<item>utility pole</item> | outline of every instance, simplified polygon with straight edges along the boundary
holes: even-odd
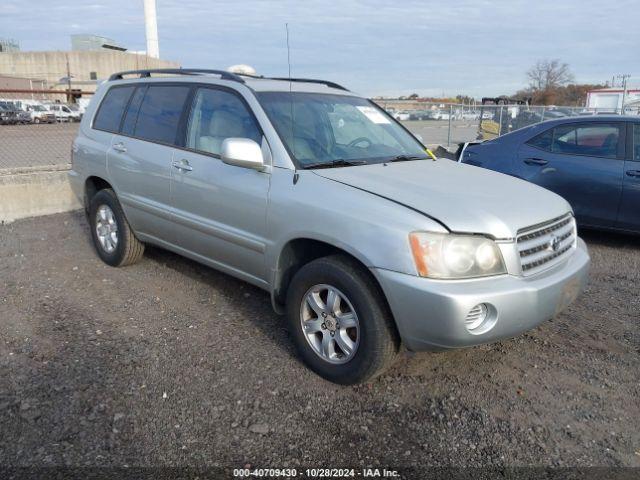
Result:
[[[627,80],[632,75],[628,74],[620,74],[622,75],[617,75],[616,78],[620,78],[621,79],[623,91],[621,109],[621,114],[624,114],[624,110],[626,101],[627,91]]]
[[[72,103],[71,84],[71,76],[68,53],[66,56],[66,67],[67,73],[66,71],[67,79],[67,102],[68,104]]]

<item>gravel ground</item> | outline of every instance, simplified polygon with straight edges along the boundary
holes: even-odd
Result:
[[[9,466],[194,466],[359,467],[365,465],[393,467],[450,466],[640,466],[639,303],[640,242],[637,238],[591,233],[585,234],[594,262],[589,290],[561,316],[520,337],[492,345],[442,353],[402,354],[392,371],[370,384],[344,388],[326,382],[310,372],[297,359],[281,318],[271,312],[268,294],[232,278],[165,251],[149,248],[142,263],[118,270],[102,264],[93,252],[83,214],[71,213],[25,220],[0,227],[0,465]]]

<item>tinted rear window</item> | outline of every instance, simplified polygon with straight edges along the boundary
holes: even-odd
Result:
[[[111,132],[118,132],[124,110],[134,89],[132,86],[111,88],[105,96],[99,108],[93,124],[94,128]]]
[[[551,147],[553,140],[553,130],[551,129],[540,134],[526,142],[527,144],[544,150],[551,151]]]
[[[554,130],[554,137],[552,147],[552,151],[556,153],[614,158],[616,158],[618,149],[618,143],[621,136],[621,124],[610,124],[588,123],[590,124],[558,126]]]
[[[144,97],[146,91],[146,87],[138,87],[133,95],[126,112],[124,120],[122,126],[122,133],[126,135],[133,135],[136,124],[137,119],[140,106]]]
[[[175,144],[177,135],[178,127],[184,104],[189,92],[189,86],[175,86],[159,85],[157,86],[149,86],[139,109],[134,135],[142,139],[170,144]]]

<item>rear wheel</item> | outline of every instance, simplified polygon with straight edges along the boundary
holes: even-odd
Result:
[[[112,266],[124,266],[136,263],[144,254],[144,245],[135,236],[125,217],[121,205],[112,189],[102,189],[91,198],[89,213],[89,219],[94,245],[98,254],[103,261]]]
[[[380,374],[391,365],[398,351],[399,342],[392,317],[381,290],[365,269],[351,258],[339,255],[317,259],[302,267],[293,278],[287,294],[287,312],[289,327],[301,357],[313,371],[330,381],[342,384],[352,384],[364,382]]]

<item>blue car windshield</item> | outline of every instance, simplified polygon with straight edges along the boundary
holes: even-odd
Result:
[[[325,166],[352,165],[384,162],[396,159],[409,160],[427,158],[424,148],[413,136],[406,131],[377,106],[365,99],[351,96],[327,94],[292,92],[263,92],[256,95],[283,142],[299,168],[313,168]]]

